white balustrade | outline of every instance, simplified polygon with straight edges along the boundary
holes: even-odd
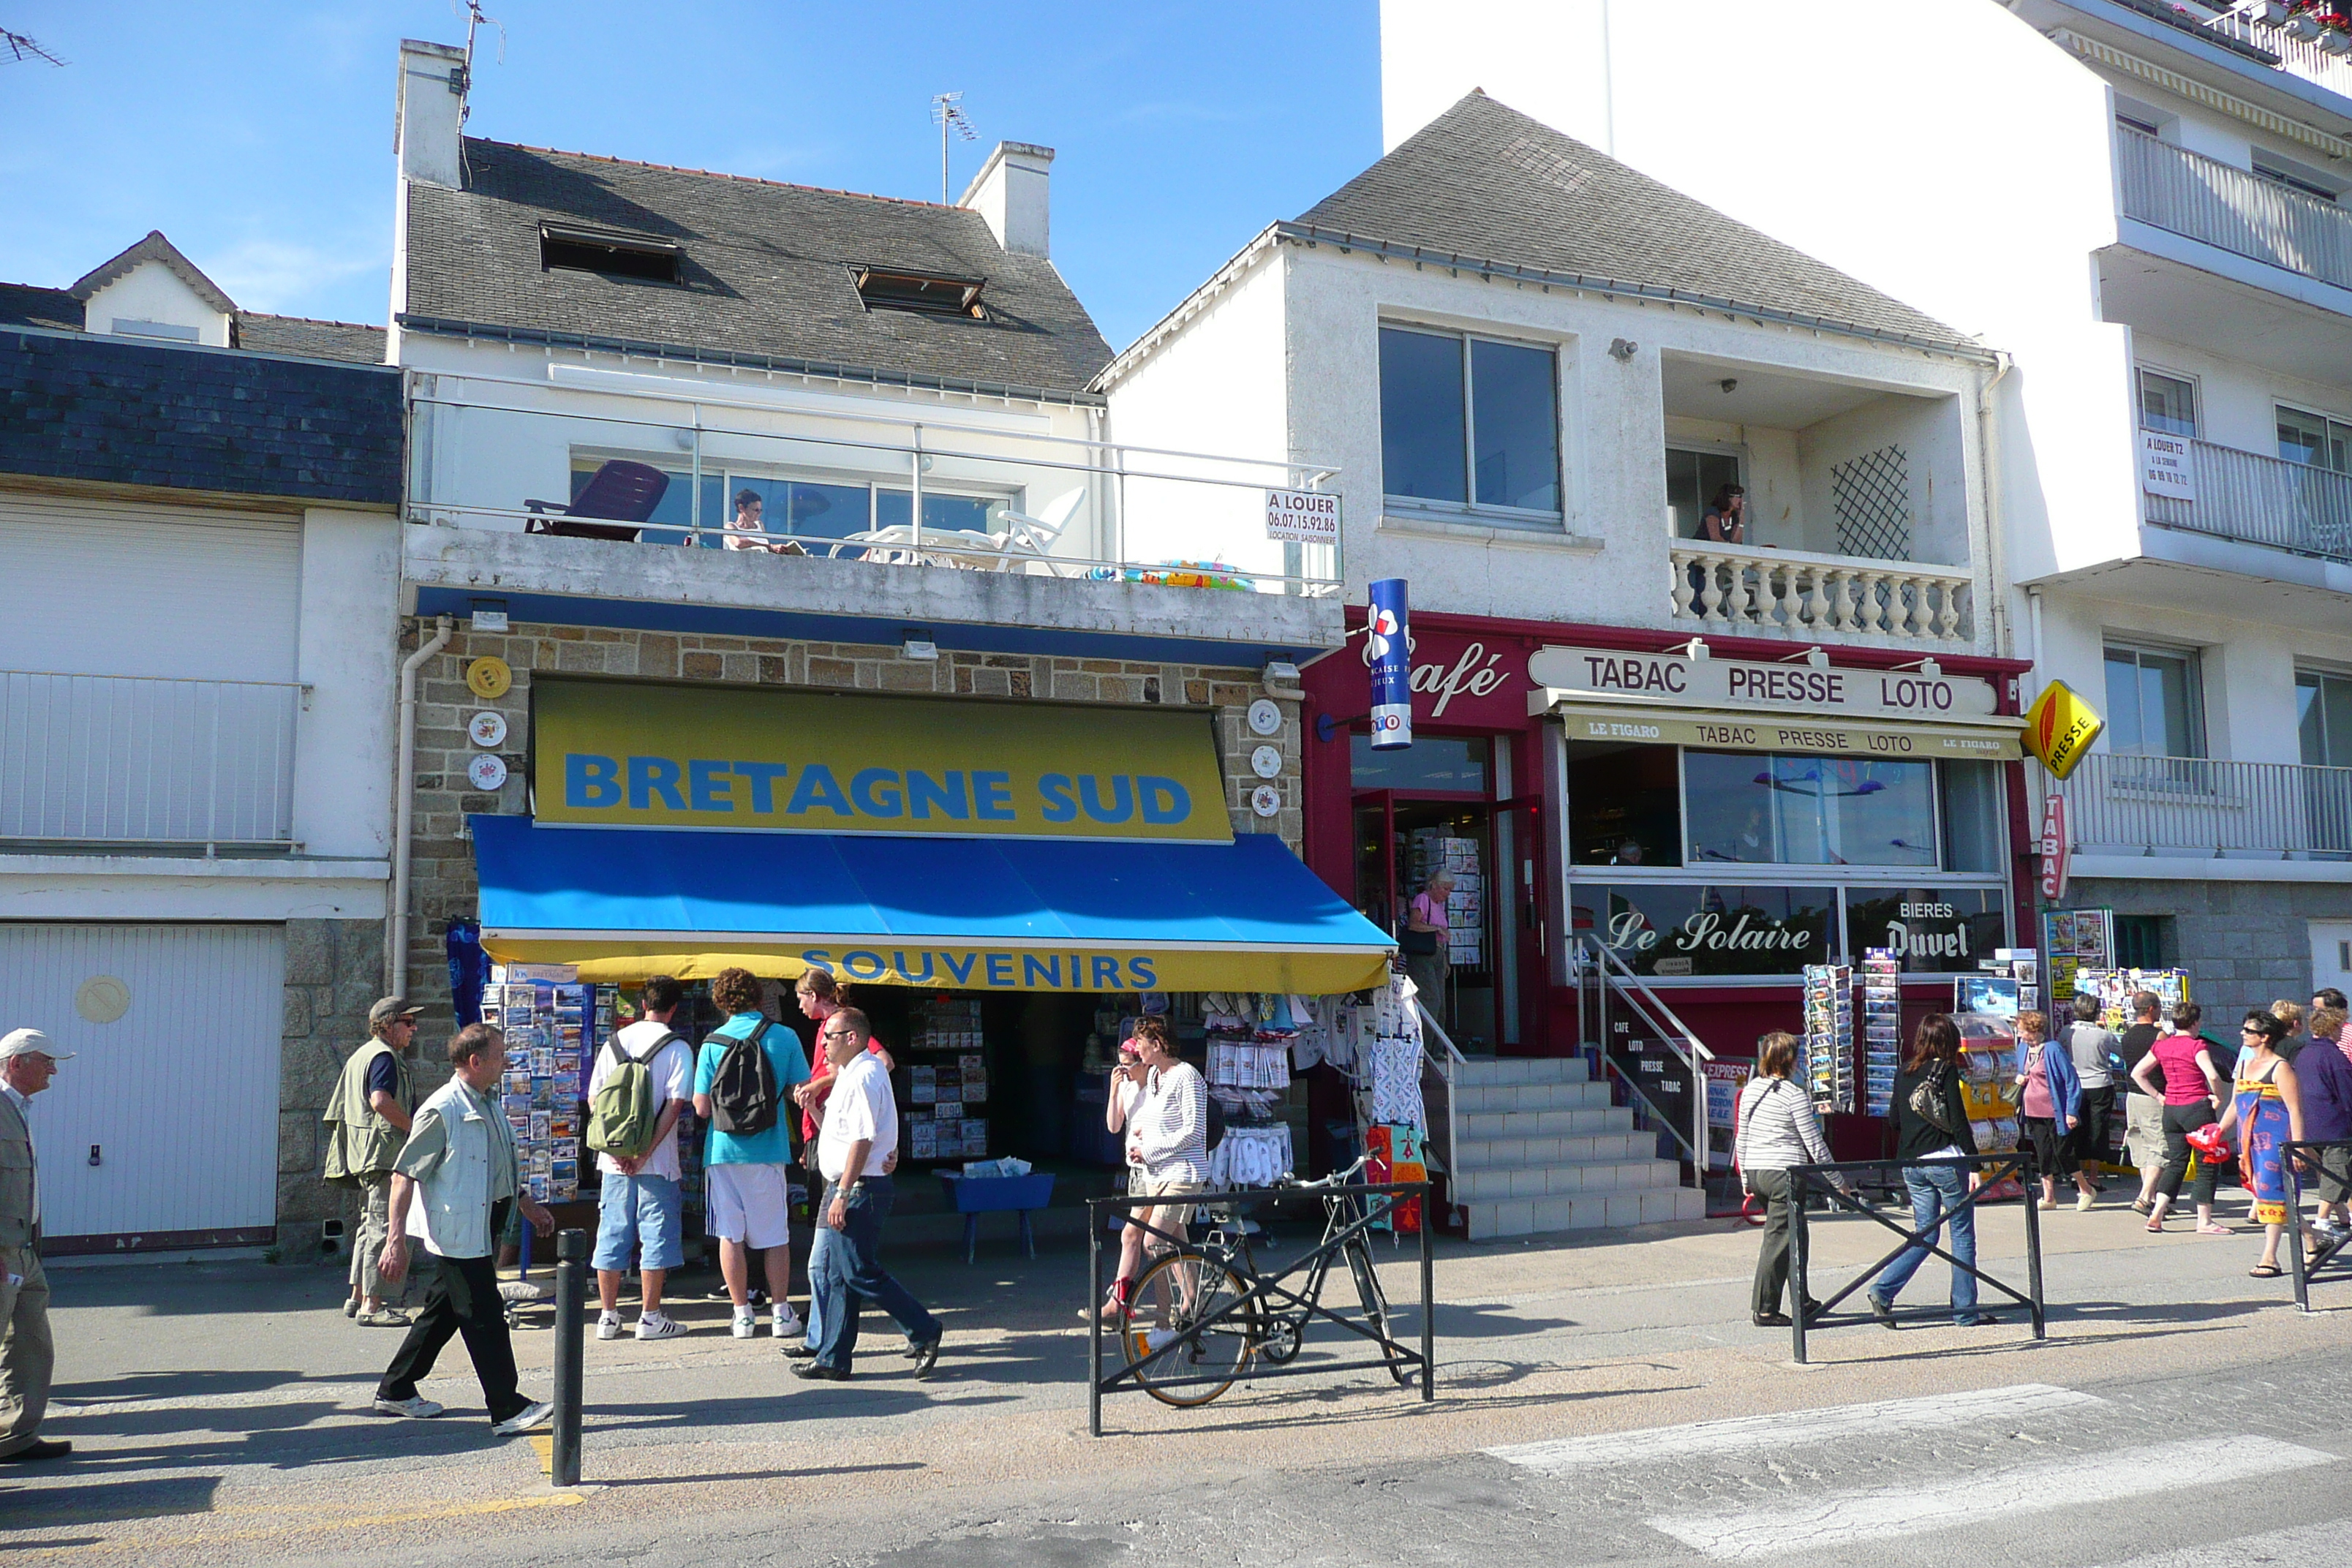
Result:
[[[1672,615],[1736,635],[1780,632],[1801,636],[1833,632],[1946,644],[1969,642],[1974,635],[1971,576],[1966,569],[1676,540],[1670,547]]]

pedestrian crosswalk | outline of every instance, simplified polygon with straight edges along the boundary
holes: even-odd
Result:
[[[1985,1525],[1991,1511],[2007,1527],[2097,1500],[2101,1504],[2177,1493],[2189,1487],[2242,1485],[2346,1462],[2337,1453],[2252,1432],[2219,1430],[2186,1436],[2143,1407],[2119,1407],[2092,1394],[2045,1384],[2023,1384],[1492,1447],[1483,1453],[1546,1480],[1601,1481],[1614,1504],[1632,1506],[1643,1526],[1710,1561],[1734,1563],[1784,1556],[1795,1562],[1865,1561],[1877,1543]],[[2312,1552],[2290,1551],[2292,1530],[2197,1553],[2153,1555],[2112,1568],[2209,1568],[2214,1562],[2317,1561]],[[2347,1527],[2339,1521],[2326,1527],[2334,1557]],[[1798,1473],[1819,1479],[1790,1487],[1786,1478]]]

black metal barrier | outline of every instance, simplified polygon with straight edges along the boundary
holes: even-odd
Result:
[[[2290,1251],[2290,1269],[2295,1303],[2302,1311],[2310,1312],[2309,1288],[2314,1279],[2330,1280],[2352,1277],[2352,1258],[2346,1258],[2347,1239],[2320,1240],[2309,1259],[2305,1255],[2302,1234],[2303,1190],[2301,1162],[2308,1156],[2312,1174],[2330,1174],[2340,1183],[2352,1174],[2352,1140],[2288,1142],[2281,1146],[2283,1168],[2286,1183],[2286,1211],[2292,1233],[2284,1238]]]
[[[2047,1338],[2039,1214],[2032,1194],[2034,1176],[2030,1151],[1930,1160],[1829,1163],[1791,1167],[1791,1321],[1794,1362],[1806,1364],[1809,1326],[1834,1327],[1878,1321],[1867,1314],[1852,1314],[1837,1324],[1828,1321],[1837,1305],[1874,1279],[1894,1258],[1917,1245],[2030,1310],[2034,1341]],[[1969,1212],[1972,1224],[1983,1195],[2004,1179],[2014,1177],[2022,1188],[2029,1282],[2025,1294],[1974,1266],[1961,1262],[1941,1246],[1925,1240],[1929,1231],[1906,1228],[1844,1189],[1863,1185],[1864,1173],[1955,1166],[1977,1172],[1979,1183],[1956,1208],[1942,1212],[1934,1228],[1941,1231],[1957,1213]],[[1833,1205],[1865,1216],[1902,1237],[1897,1245],[1810,1313],[1805,1309],[1809,1300],[1808,1189],[1821,1191]],[[1896,1309],[1897,1321],[1949,1315],[1949,1307]]]
[[[587,1233],[583,1229],[565,1229],[557,1235],[557,1264],[554,1273],[555,1307],[553,1359],[552,1429],[550,1472],[552,1486],[578,1486],[581,1479],[581,1442],[583,1378],[584,1304],[589,1248]]]
[[[1205,1404],[1234,1381],[1384,1368],[1402,1386],[1418,1380],[1423,1403],[1433,1401],[1433,1283],[1432,1184],[1425,1182],[1366,1185],[1300,1184],[1177,1197],[1117,1196],[1088,1200],[1089,1432],[1102,1436],[1102,1396],[1124,1391],[1154,1392],[1168,1404]],[[1145,1280],[1164,1258],[1190,1258],[1221,1268],[1244,1288],[1202,1315],[1189,1318],[1157,1344],[1118,1335],[1124,1364],[1106,1374],[1101,1306],[1107,1294],[1102,1258],[1105,1219],[1113,1213],[1141,1227],[1148,1237]],[[1420,1200],[1420,1343],[1417,1350],[1393,1336],[1376,1278],[1367,1287],[1358,1274],[1362,1317],[1349,1317],[1320,1303],[1321,1287],[1335,1259],[1354,1269],[1369,1262],[1367,1237],[1375,1226],[1412,1200]],[[1259,1268],[1242,1226],[1242,1205],[1307,1197],[1318,1199],[1328,1220],[1322,1240],[1276,1271]],[[1318,1320],[1336,1324],[1378,1347],[1378,1359],[1294,1365],[1307,1325]],[[1209,1240],[1199,1244],[1135,1219],[1133,1212],[1183,1203],[1229,1215],[1208,1228]],[[1185,1356],[1197,1365],[1209,1338],[1231,1339],[1239,1333],[1238,1371],[1224,1376],[1169,1378],[1164,1372]],[[1198,1399],[1170,1398],[1159,1390],[1207,1389]],[[1285,1282],[1307,1273],[1304,1290]],[[1235,1227],[1239,1241],[1223,1239],[1227,1224]],[[1335,1205],[1354,1205],[1343,1218]]]

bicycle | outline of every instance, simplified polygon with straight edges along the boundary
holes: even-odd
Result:
[[[1163,1254],[1139,1275],[1120,1315],[1121,1341],[1138,1364],[1137,1383],[1160,1403],[1185,1409],[1208,1404],[1227,1390],[1259,1355],[1279,1366],[1299,1354],[1308,1323],[1320,1309],[1336,1239],[1366,1218],[1366,1199],[1349,1189],[1351,1179],[1370,1162],[1365,1157],[1345,1170],[1314,1181],[1286,1180],[1279,1184],[1286,1192],[1320,1194],[1327,1215],[1322,1240],[1301,1289],[1294,1293],[1265,1280],[1257,1268],[1245,1224],[1233,1205],[1210,1205],[1213,1224],[1198,1246]],[[1391,1339],[1389,1308],[1373,1263],[1367,1233],[1360,1229],[1337,1245],[1347,1258],[1366,1322],[1383,1344]],[[1412,1382],[1413,1369],[1391,1360],[1388,1371],[1402,1387]],[[1181,1350],[1155,1354],[1181,1342]]]

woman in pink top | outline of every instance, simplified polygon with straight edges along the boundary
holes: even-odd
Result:
[[[2221,1079],[2208,1049],[2195,1033],[2201,1019],[2201,1007],[2185,1002],[2173,1011],[2173,1033],[2158,1039],[2133,1071],[2134,1079],[2149,1095],[2162,1094],[2167,1155],[2147,1229],[2158,1233],[2168,1208],[2177,1198],[2192,1153],[2187,1135],[2217,1122]],[[2217,1175],[2210,1163],[2200,1160],[2191,1192],[2198,1214],[2197,1235],[2218,1236],[2232,1234],[2211,1218]],[[2162,1073],[2161,1090],[2156,1079]]]
[[[1446,984],[1450,972],[1450,942],[1447,901],[1455,883],[1450,874],[1441,869],[1428,880],[1421,892],[1411,900],[1402,941],[1407,970],[1429,1011],[1450,1026],[1445,1008]]]

